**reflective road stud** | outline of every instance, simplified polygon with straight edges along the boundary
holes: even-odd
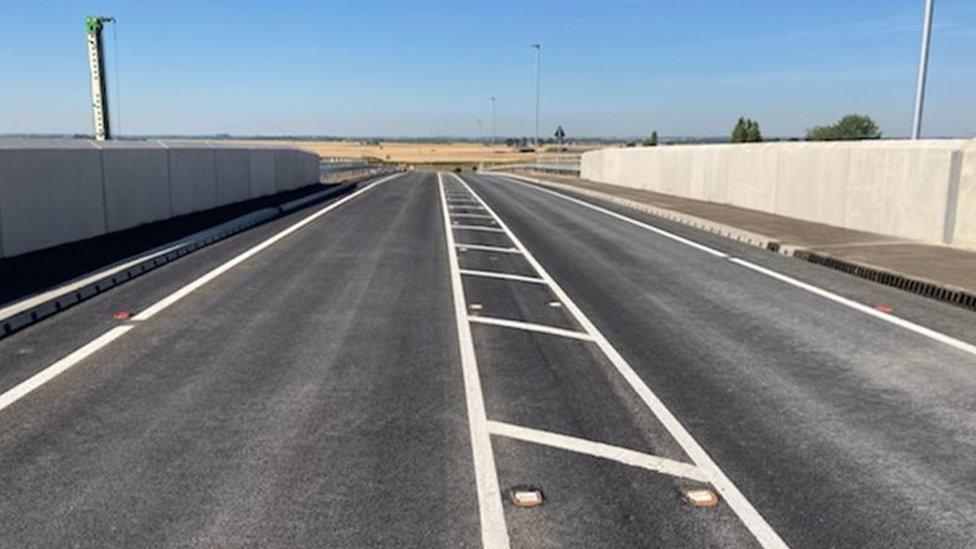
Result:
[[[509,499],[513,505],[523,508],[529,508],[538,506],[542,504],[544,500],[544,495],[540,487],[525,485],[517,485],[508,490]]]
[[[682,489],[682,494],[685,500],[696,507],[712,507],[718,504],[719,499],[715,492],[708,488],[695,487]]]

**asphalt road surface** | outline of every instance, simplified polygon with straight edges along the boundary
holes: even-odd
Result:
[[[409,173],[373,182],[342,198],[301,211],[215,244],[2,340],[0,358],[0,546],[332,546],[360,546],[953,547],[972,545],[976,537],[976,326],[973,313],[631,212],[494,176]],[[511,487],[540,488],[543,504],[526,509],[512,504]],[[717,504],[703,508],[690,503],[688,492],[714,494]]]

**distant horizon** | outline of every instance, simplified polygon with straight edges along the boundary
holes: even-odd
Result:
[[[498,136],[493,139],[459,135],[440,135],[428,136],[406,135],[312,135],[290,134],[169,134],[113,135],[113,140],[189,139],[232,140],[275,140],[344,141],[428,142],[437,141],[479,143],[503,143],[509,139],[534,139],[527,135]],[[565,144],[592,142],[611,142],[616,143],[641,142],[649,136],[645,135],[611,136],[566,136]],[[0,139],[94,139],[93,135],[59,133],[0,133]],[[663,141],[720,143],[729,141],[729,135],[668,135],[659,133],[659,140]],[[779,136],[773,135],[764,135],[763,142],[804,142],[808,140],[802,135]],[[924,136],[925,140],[954,139],[976,139],[976,136]],[[909,140],[907,136],[883,136],[879,140]],[[550,137],[539,137],[547,144],[553,144]]]

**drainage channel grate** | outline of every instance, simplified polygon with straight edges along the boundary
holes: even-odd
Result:
[[[880,284],[893,287],[932,299],[956,305],[976,312],[976,294],[913,278],[907,276],[838,259],[806,251],[798,251],[793,256],[818,265],[848,273]]]

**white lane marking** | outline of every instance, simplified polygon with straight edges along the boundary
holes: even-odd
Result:
[[[451,213],[451,218],[473,218],[488,219],[492,219],[492,216],[484,214],[466,213]]]
[[[84,286],[122,271],[132,266],[161,256],[180,247],[186,239],[179,241],[168,247],[156,252],[144,255],[65,285],[42,293],[0,309],[0,320],[10,317],[41,303],[72,292]]]
[[[368,191],[402,174],[398,173],[383,178],[345,197],[322,208],[269,238],[233,258],[153,304],[135,316],[133,320],[144,321],[170,306],[184,297],[253,256],[300,229],[325,214]]]
[[[543,279],[539,278],[501,272],[461,269],[460,272],[462,275],[482,277],[503,279],[517,281],[533,283],[547,284]]]
[[[442,175],[438,172],[438,180],[447,245],[449,266],[464,383],[474,466],[478,494],[482,541],[484,548],[509,548],[509,541],[502,504],[502,500],[487,423],[487,418],[477,365],[476,357],[465,305],[465,298],[453,236],[450,224]]]
[[[488,427],[492,434],[589,455],[674,476],[702,482],[708,482],[708,476],[693,464],[681,462],[620,447],[570,436],[489,420]]]
[[[900,327],[970,354],[976,355],[976,345],[961,340],[948,335],[887,313],[882,313],[870,307],[829,291],[742,259],[732,257],[702,245],[612,211],[560,193],[511,178],[505,178],[506,180],[559,197],[644,228],[720,257],[764,275],[777,279],[845,306],[867,314],[875,318]]]
[[[458,230],[468,230],[490,232],[495,232],[504,233],[504,231],[499,228],[495,227],[484,226],[470,225],[452,225],[452,228]]]
[[[472,244],[458,243],[454,245],[461,249],[503,253],[517,254],[521,253],[517,248],[506,248]]]
[[[459,177],[455,176],[482,204],[493,215],[515,245],[523,251],[523,255],[544,280],[548,282],[552,291],[573,315],[623,377],[698,467],[705,472],[714,488],[721,494],[730,507],[763,547],[770,548],[786,548],[786,544],[731,481],[630,365],[616,350],[605,337],[562,289],[508,227],[506,223]]]
[[[586,333],[552,326],[495,317],[479,316],[469,316],[468,320],[472,322],[522,330],[588,341],[593,341],[592,335]]]
[[[791,285],[874,317],[970,354],[976,355],[976,346],[931,329],[878,310],[831,292],[739,258],[729,258],[729,261]]]
[[[66,356],[0,395],[0,410],[4,409],[97,351],[110,343],[133,328],[133,326],[118,326],[113,328]]]
[[[670,239],[677,241],[705,252],[717,257],[726,258],[728,254],[651,225],[626,216],[616,212],[587,202],[579,199],[556,192],[546,188],[532,185],[516,179],[506,177],[505,179],[512,182],[554,195],[625,222],[645,229]]]
[[[473,210],[479,210],[483,211],[483,209],[475,203],[471,203],[476,205],[459,205],[449,206],[449,210],[464,210],[468,209]]]

